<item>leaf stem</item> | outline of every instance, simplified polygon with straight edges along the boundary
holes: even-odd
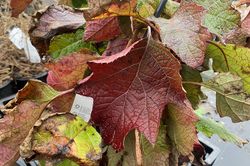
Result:
[[[226,64],[228,72],[230,70],[229,67],[228,61],[226,57],[226,53],[224,51],[218,44],[211,41],[207,41],[207,43],[211,44],[218,48],[222,53],[224,57]]]

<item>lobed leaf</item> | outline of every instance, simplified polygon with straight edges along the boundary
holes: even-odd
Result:
[[[231,7],[232,0],[190,0],[204,7],[207,11],[206,15],[204,16],[203,23],[204,26],[207,27],[210,32],[215,34],[219,36],[223,36],[223,34],[227,33],[232,30],[238,28],[240,24],[240,14],[235,10]]]
[[[107,144],[111,144],[117,150],[123,149],[124,137],[133,129],[137,129],[144,134],[149,141],[154,144],[156,141],[161,116],[166,104],[170,102],[182,102],[186,97],[181,84],[181,78],[179,74],[180,65],[177,59],[172,55],[170,51],[161,44],[153,40],[150,38],[143,39],[133,44],[129,47],[119,53],[101,60],[88,63],[93,73],[93,74],[82,82],[80,86],[76,88],[76,93],[93,97],[94,101],[94,106],[91,118],[94,123],[100,127],[102,137]]]
[[[195,68],[203,64],[205,54],[206,46],[207,46],[206,41],[210,39],[211,37],[207,30],[201,26],[201,20],[204,13],[204,9],[196,4],[192,3],[183,2],[180,7],[171,19],[157,18],[152,19],[157,23],[160,28],[160,34],[163,42],[166,46],[174,51],[181,60],[189,66]]]

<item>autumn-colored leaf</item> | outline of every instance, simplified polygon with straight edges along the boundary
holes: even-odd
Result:
[[[230,0],[190,0],[202,6],[207,10],[207,14],[204,16],[203,23],[204,26],[207,27],[210,32],[215,34],[221,37],[223,34],[227,33],[232,30],[238,28],[240,24],[240,14],[235,10],[231,7],[232,1]]]
[[[215,43],[209,45],[206,53],[208,57],[213,58],[213,66],[215,71],[224,72],[230,72],[236,74],[241,77],[244,83],[244,88],[249,94],[250,92],[250,59],[249,57],[250,53],[250,49],[245,47],[233,45],[233,44],[222,45],[222,44]]]
[[[250,34],[250,13],[249,13],[246,18],[242,21],[241,27],[246,30],[247,30],[247,33]]]
[[[88,0],[89,7],[90,9],[86,11],[85,11],[84,15],[87,20],[88,20],[91,18],[99,19],[104,18],[116,16],[136,16],[135,7],[136,9],[137,0],[129,0],[121,1],[103,0],[104,1],[96,0]]]
[[[186,156],[192,153],[193,147],[193,146],[196,142],[198,140],[196,132],[195,123],[197,119],[196,115],[195,115],[190,103],[187,100],[182,103],[174,104],[170,104],[169,103],[167,113],[168,111],[167,126],[167,133],[172,143],[176,149],[181,155]]]
[[[35,102],[38,104],[43,104],[48,103],[58,95],[60,94],[51,87],[45,83],[42,82],[38,80],[29,80],[28,82],[23,89],[18,92],[15,99],[16,103],[20,103],[25,100],[30,100]]]
[[[140,16],[144,17],[145,18],[152,16],[153,16],[156,10],[160,4],[161,0],[137,0],[137,8],[136,8]],[[168,0],[163,11],[162,11],[161,15],[163,15],[167,17],[171,17],[176,11],[179,7],[180,5],[179,3],[174,1],[175,0]]]
[[[128,43],[128,40],[127,39],[117,38],[116,39],[109,41],[108,45],[105,51],[102,56],[110,56],[118,53],[125,49]]]
[[[199,66],[203,63],[205,51],[207,46],[206,41],[210,39],[211,37],[207,30],[201,26],[201,20],[204,14],[204,9],[196,4],[192,3],[183,2],[180,7],[171,19],[168,20],[163,18],[152,18],[157,23],[160,28],[160,32],[163,43],[167,45],[167,47],[171,49],[176,53],[179,58],[189,66],[194,68]]]
[[[135,43],[121,52],[114,55],[98,61],[94,61],[88,64],[93,72],[91,76],[82,81],[80,86],[76,90],[75,92],[86,96],[90,96],[94,98],[94,106],[91,118],[94,123],[100,127],[102,137],[107,144],[111,144],[115,149],[119,150],[123,149],[123,145],[124,139],[128,132],[135,128],[142,132],[149,141],[154,144],[156,141],[161,115],[167,103],[172,102],[182,102],[186,97],[181,84],[181,79],[179,74],[180,64],[176,58],[172,55],[170,51],[161,44],[155,41],[149,36],[149,38],[143,39]]]
[[[100,146],[101,142],[101,138],[97,131],[93,127],[89,125],[79,117],[76,117],[71,114],[63,114],[61,115],[54,115],[44,120],[40,126],[36,126],[33,131],[31,137],[25,140],[30,141],[26,143],[30,145],[30,150],[31,150],[38,154],[42,154],[51,157],[58,155],[62,155],[66,158],[72,159],[80,163],[92,166],[92,165],[96,165],[96,161],[100,159],[101,155],[101,150]]]
[[[76,11],[68,7],[56,6],[50,6],[45,12],[40,15],[38,24],[35,26],[31,33],[31,36],[34,37],[40,38],[47,39],[52,37],[59,32],[61,32],[67,30],[74,30],[82,26],[85,22],[85,20],[81,11]]]
[[[51,102],[49,106],[50,107],[52,112],[70,112],[74,99],[75,95],[72,91],[71,93],[67,93],[58,97]]]
[[[93,50],[91,51],[96,51],[96,49],[91,42],[84,42],[82,38],[84,31],[83,29],[79,29],[74,33],[66,33],[53,37],[51,41],[50,42],[48,53],[52,58],[57,59],[67,55],[71,53],[76,52],[83,48]]]
[[[33,1],[31,0],[11,0],[10,3],[10,4],[12,11],[12,17],[16,17],[25,10],[28,5]]]
[[[108,17],[110,18],[98,19],[86,22],[86,29],[84,35],[84,40],[87,41],[94,41],[98,42],[108,40],[110,40],[116,37],[121,34],[121,31],[119,23],[118,17]]]
[[[10,110],[5,111],[5,113],[4,118],[0,119],[0,156],[1,156],[0,160],[0,164],[1,166],[8,165],[14,165],[14,164],[19,157],[19,147],[32,128],[35,123],[39,118],[44,108],[44,105],[39,105],[29,100],[25,100],[27,101],[24,101],[19,105]]]
[[[84,51],[86,52],[73,53],[69,55],[64,57],[57,61],[53,63],[49,63],[45,66],[50,69],[47,79],[47,83],[55,89],[59,91],[61,91],[73,88],[76,84],[77,82],[83,78],[85,70],[87,69],[87,62],[98,58],[97,56],[93,55],[92,55],[88,52]]]
[[[227,116],[231,118],[233,122],[240,122],[250,120],[250,101],[249,94],[245,93],[243,89],[243,81],[240,77],[233,75],[229,73],[221,73],[213,79],[207,82],[203,83],[205,87],[206,87],[216,92],[216,105],[217,111],[221,117],[223,117]]]

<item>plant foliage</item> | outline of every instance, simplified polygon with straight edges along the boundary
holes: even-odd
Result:
[[[228,116],[235,122],[250,120],[250,90],[249,85],[250,79],[250,52],[247,46],[247,39],[250,35],[249,15],[241,19],[238,11],[231,6],[231,0],[194,0],[168,1],[160,19],[152,16],[160,1],[122,0],[88,0],[88,8],[78,9],[62,6],[51,6],[36,16],[38,22],[30,31],[30,36],[38,50],[53,58],[47,62],[48,73],[47,84],[32,79],[23,89],[19,91],[15,99],[11,101],[1,110],[4,115],[0,122],[0,165],[12,165],[20,155],[27,159],[36,158],[47,165],[117,165],[172,166],[202,160],[203,148],[197,137],[197,130],[210,137],[215,133],[224,140],[242,145],[247,142],[227,131],[221,124],[194,112],[204,97],[200,86],[208,88],[216,92],[216,108],[221,117]],[[94,103],[90,121],[86,122],[80,117],[70,113],[75,94],[93,98]],[[214,70],[218,72],[216,76],[203,83],[200,73],[207,69],[207,61],[212,57]],[[31,1],[20,1],[10,0],[13,8],[13,16],[17,16]],[[59,2],[78,8],[86,5],[86,1],[68,0]],[[45,41],[51,41],[48,48]],[[237,35],[245,36],[238,40]],[[196,155],[198,150],[200,155]]]

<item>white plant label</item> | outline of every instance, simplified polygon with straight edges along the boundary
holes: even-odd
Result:
[[[71,113],[77,115],[81,117],[87,122],[90,120],[91,115],[93,108],[93,103],[94,101],[92,97],[89,97],[76,94],[73,104],[71,108]]]
[[[14,45],[19,49],[24,49],[25,54],[28,60],[32,63],[40,63],[41,61],[41,59],[38,52],[34,46],[32,44],[29,37],[26,36],[20,28],[16,27],[15,27],[10,30],[9,31],[9,38]]]

